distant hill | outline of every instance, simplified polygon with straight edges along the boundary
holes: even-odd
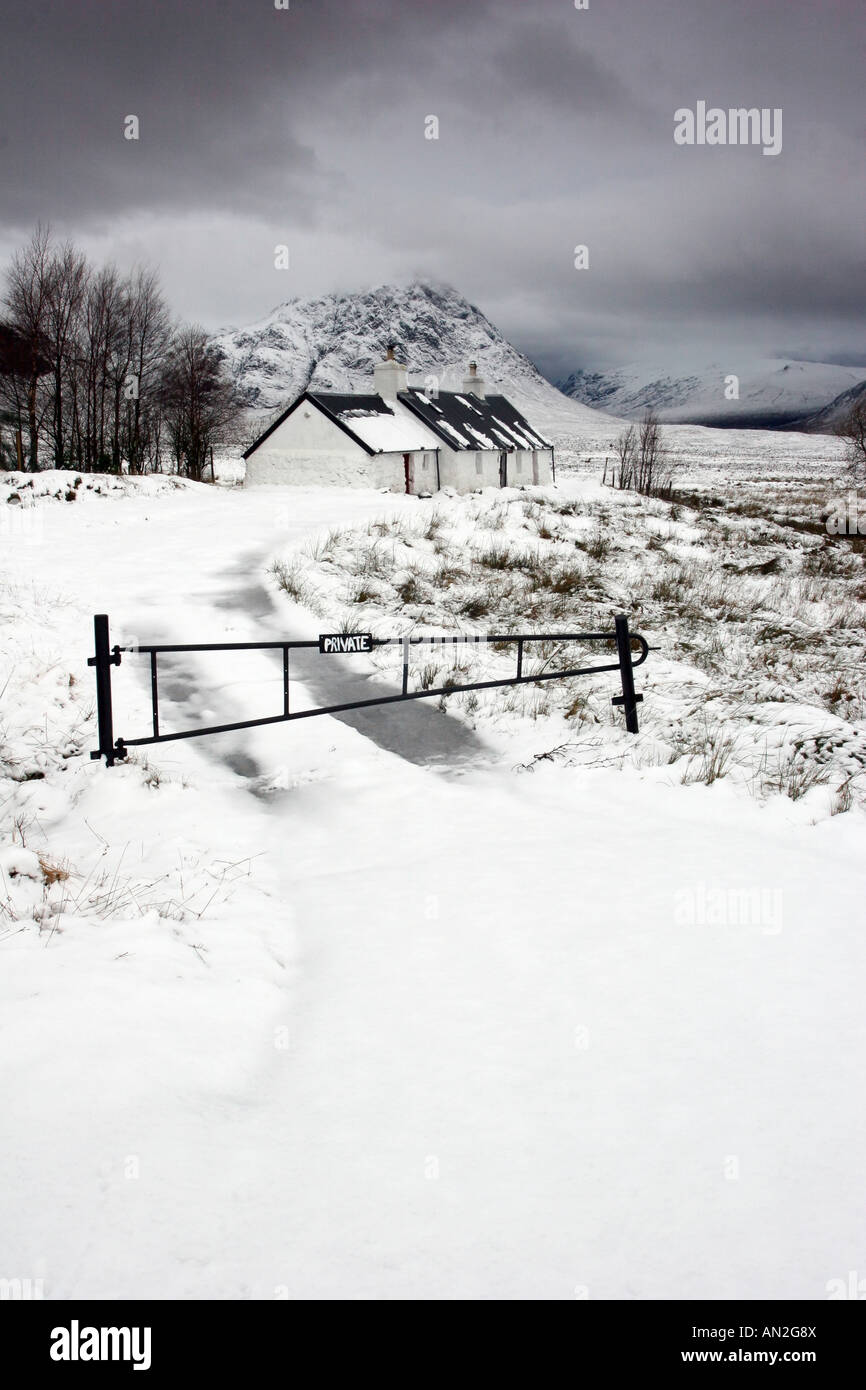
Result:
[[[768,358],[738,364],[735,357],[681,375],[640,362],[608,372],[577,371],[560,383],[560,390],[583,404],[625,418],[639,418],[650,407],[663,421],[747,428],[794,428],[794,422],[819,411],[836,398],[862,383],[863,369],[832,364]],[[725,399],[725,378],[734,372],[739,377],[739,399]]]
[[[806,432],[833,433],[835,429],[856,404],[866,401],[866,380],[861,380],[858,384],[840,394],[821,409],[807,415],[792,423],[790,428]]]

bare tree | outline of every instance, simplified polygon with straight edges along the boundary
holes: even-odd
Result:
[[[627,428],[618,436],[614,442],[615,459],[613,477],[613,485],[622,490],[631,489],[635,484],[638,437],[636,428],[634,424],[629,424]]]
[[[207,335],[200,326],[184,326],[175,335],[163,378],[162,397],[165,420],[178,473],[200,482],[211,450],[230,439],[243,411],[243,405],[232,379],[225,374],[219,355],[208,345]]]
[[[31,381],[34,372],[41,377],[50,370],[47,343],[38,344],[34,359],[31,342],[10,324],[0,322],[0,423],[11,426],[13,442],[10,450],[4,438],[0,443],[0,466],[24,469],[23,427],[27,415]]]
[[[43,375],[48,346],[50,265],[52,256],[49,228],[38,225],[27,246],[14,254],[7,275],[3,304],[8,323],[22,348],[22,375],[12,378],[20,393],[19,407],[26,418],[28,434],[28,467],[35,472],[39,466],[39,434],[44,414],[45,402],[40,396],[40,379]]]
[[[848,460],[853,471],[858,475],[866,473],[866,392],[862,397],[856,402],[835,429],[835,433],[846,441]]]
[[[74,365],[76,342],[81,334],[81,312],[90,279],[88,260],[71,242],[65,242],[51,259],[49,269],[49,336],[51,359],[51,384],[53,388],[53,401],[51,405],[51,432],[54,449],[54,468],[73,467],[71,428],[67,428],[67,405],[74,417]]]
[[[639,428],[636,490],[646,495],[651,495],[663,487],[662,473],[666,462],[666,455],[660,423],[657,415],[651,410],[647,410]]]
[[[50,425],[55,468],[63,468],[68,461],[64,405],[68,402],[69,388],[68,370],[70,349],[79,327],[79,318],[88,280],[87,259],[68,242],[52,255],[48,266],[47,287],[47,334],[50,348],[51,366],[51,392]]]
[[[171,339],[169,315],[154,271],[140,268],[129,277],[127,292],[131,370],[123,392],[127,403],[124,437],[124,451],[130,473],[142,473],[147,460],[158,459],[161,422],[160,386]]]
[[[86,471],[120,469],[121,464],[119,447],[117,443],[119,400],[126,371],[128,346],[125,291],[116,268],[108,264],[91,277],[83,308],[78,358],[77,387],[77,454],[80,467]]]
[[[620,489],[637,491],[647,496],[670,495],[675,464],[664,441],[661,425],[657,415],[648,409],[639,425],[629,424],[614,441],[615,459],[613,473],[613,485]]]
[[[123,464],[122,425],[124,413],[124,399],[129,400],[136,389],[135,374],[132,369],[134,357],[134,332],[131,284],[129,279],[117,282],[117,293],[113,305],[109,351],[106,361],[106,374],[108,425],[108,448],[111,471],[121,473]]]

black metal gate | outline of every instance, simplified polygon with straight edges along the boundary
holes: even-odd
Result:
[[[624,708],[627,731],[638,733],[637,705],[644,697],[635,693],[633,670],[647,659],[649,648],[643,636],[629,631],[627,616],[616,616],[614,632],[469,635],[446,637],[407,636],[381,639],[368,634],[337,634],[310,640],[234,643],[176,644],[121,646],[110,644],[108,615],[94,616],[95,653],[87,662],[95,668],[99,747],[90,753],[93,760],[105,756],[107,767],[124,758],[129,748],[246,729],[259,726],[411,700],[615,671],[620,673],[622,693],[611,702]],[[282,711],[269,716],[166,733],[160,732],[158,657],[167,653],[248,651],[269,650],[282,653]],[[316,649],[333,654],[368,651],[382,646],[402,646],[402,686],[401,693],[296,711],[290,709],[290,651],[298,649]],[[412,647],[423,645],[442,647],[487,644],[516,646],[516,673],[512,677],[416,690],[409,690],[409,654]],[[114,737],[112,703],[112,667],[121,665],[122,653],[142,653],[150,656],[152,734],[132,738]],[[524,651],[529,644],[549,642],[596,642],[616,644],[616,661],[572,669],[524,673]],[[640,656],[633,658],[632,643],[640,644]]]

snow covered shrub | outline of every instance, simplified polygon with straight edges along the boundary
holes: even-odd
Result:
[[[512,563],[512,556],[510,550],[502,544],[494,544],[481,550],[474,552],[474,558],[478,564],[488,569],[497,570],[508,570]]]
[[[831,804],[830,814],[833,816],[849,812],[854,804],[854,797],[852,787],[852,778],[849,777],[835,790]]]
[[[701,783],[709,786],[719,779],[725,776],[729,769],[736,749],[736,740],[720,725],[711,727],[705,722],[702,730],[692,737],[689,760],[681,778],[683,784]]]
[[[295,602],[303,604],[310,601],[312,594],[310,586],[305,576],[303,566],[297,561],[291,564],[275,561],[270,571],[276,580],[279,588]]]
[[[599,520],[586,546],[587,554],[593,559],[600,562],[606,559],[610,551],[610,538],[603,529],[601,521]]]
[[[459,605],[459,612],[471,620],[479,619],[490,613],[489,599],[484,593],[477,591],[466,595]]]
[[[787,752],[782,751],[777,753],[774,760],[764,760],[755,780],[756,788],[760,794],[782,794],[797,802],[813,788],[827,783],[829,779],[828,769],[814,762],[798,748]]]
[[[419,687],[426,690],[436,687],[439,683],[439,667],[437,663],[431,661],[424,664],[420,669],[417,676]]]
[[[402,604],[419,604],[425,601],[427,594],[427,588],[423,571],[417,566],[412,566],[405,572],[403,576],[394,586]]]

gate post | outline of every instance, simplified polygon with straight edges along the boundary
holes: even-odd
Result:
[[[408,692],[409,664],[409,636],[404,636],[402,640],[402,694],[405,696]]]
[[[111,666],[120,664],[121,656],[119,646],[111,650],[109,644],[109,622],[107,614],[94,615],[94,656],[88,659],[88,665],[95,667],[99,748],[89,754],[94,761],[104,756],[108,767],[113,766],[116,759],[125,757],[125,752],[114,745],[112,707]]]
[[[627,731],[634,734],[639,732],[637,712],[637,703],[643,700],[642,695],[635,695],[634,681],[628,620],[627,615],[617,615],[615,619],[615,631],[622,689],[622,695],[611,700],[614,705],[624,705]]]

